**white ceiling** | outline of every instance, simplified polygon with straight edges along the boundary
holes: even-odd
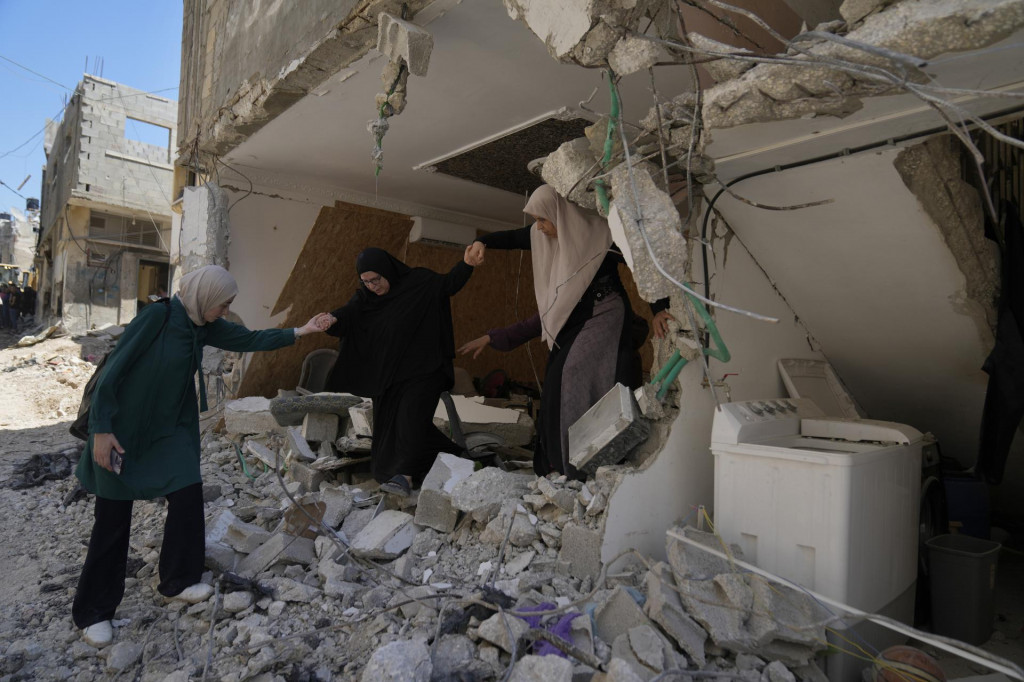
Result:
[[[374,97],[382,88],[379,75],[387,62],[375,50],[287,110],[230,153],[225,160],[245,171],[267,171],[287,178],[291,185],[301,181],[328,185],[357,193],[475,215],[514,224],[521,224],[523,199],[508,192],[413,167],[473,145],[552,111],[576,107],[598,90],[587,106],[603,114],[609,107],[608,87],[599,70],[558,63],[548,54],[542,42],[522,24],[510,18],[499,0],[474,0],[460,3],[424,26],[434,35],[434,46],[427,77],[409,78],[407,109],[390,120],[391,127],[383,141],[384,167],[377,183],[369,156],[374,144],[366,125],[375,116]],[[626,121],[636,121],[646,115],[653,103],[649,75],[644,72],[625,77],[620,85]],[[662,97],[683,91],[688,81],[687,68],[671,66],[657,69],[657,86]],[[422,23],[428,9],[417,16]]]

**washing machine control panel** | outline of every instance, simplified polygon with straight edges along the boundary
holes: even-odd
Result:
[[[822,411],[809,399],[772,398],[766,399],[737,402],[723,404],[715,414],[712,431],[712,441],[723,443],[747,442],[765,437],[799,433],[801,420],[807,418],[823,417]]]

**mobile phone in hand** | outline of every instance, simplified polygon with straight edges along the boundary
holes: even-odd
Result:
[[[116,474],[120,474],[123,466],[123,455],[115,450],[111,448],[110,457],[111,469]]]

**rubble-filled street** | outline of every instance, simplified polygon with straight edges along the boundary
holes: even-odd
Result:
[[[113,645],[97,649],[85,643],[68,616],[92,521],[92,499],[79,491],[71,471],[81,448],[65,431],[93,364],[110,341],[102,338],[66,336],[0,352],[6,399],[0,419],[4,434],[0,504],[4,516],[0,630],[1,680],[343,680],[630,680],[726,678],[756,682],[825,681],[814,657],[825,649],[831,615],[808,595],[776,585],[697,548],[700,543],[720,549],[716,536],[689,528],[669,531],[666,564],[632,552],[604,565],[600,555],[602,517],[620,465],[603,467],[587,483],[539,477],[503,462],[494,467],[442,453],[418,493],[407,499],[381,495],[361,467],[358,418],[302,419],[302,426],[277,426],[251,411],[204,420],[203,465],[209,595],[196,604],[162,598],[155,589],[165,504],[162,500],[135,502],[126,596],[117,612]],[[356,398],[319,393],[314,415],[363,410]],[[1020,645],[1000,634],[1007,648]]]

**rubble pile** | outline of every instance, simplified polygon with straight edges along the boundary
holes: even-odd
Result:
[[[118,674],[146,681],[199,679],[242,680],[493,680],[619,680],[650,679],[668,670],[729,672],[752,682],[824,679],[812,660],[826,640],[816,605],[803,595],[775,587],[670,537],[665,564],[632,553],[604,562],[601,551],[607,502],[627,465],[600,466],[587,482],[489,466],[450,454],[441,454],[420,488],[408,499],[381,495],[366,471],[365,451],[368,405],[358,400],[344,408],[347,418],[328,411],[309,412],[296,424],[249,435],[207,434],[203,446],[203,490],[207,514],[207,582],[216,587],[213,597],[194,605],[162,599],[155,591],[165,506],[162,501],[136,503],[125,601],[117,613],[114,645],[97,651],[83,642],[67,615],[92,519],[92,500],[74,494],[74,478],[20,492],[34,496],[18,523],[38,515],[59,517],[60,532],[40,548],[58,562],[41,570],[36,607],[17,605],[0,624],[7,645],[2,662],[4,679],[105,679]],[[340,403],[317,393],[306,404],[341,412]],[[718,539],[688,528],[685,532],[717,547]],[[245,430],[265,420],[249,410]]]

